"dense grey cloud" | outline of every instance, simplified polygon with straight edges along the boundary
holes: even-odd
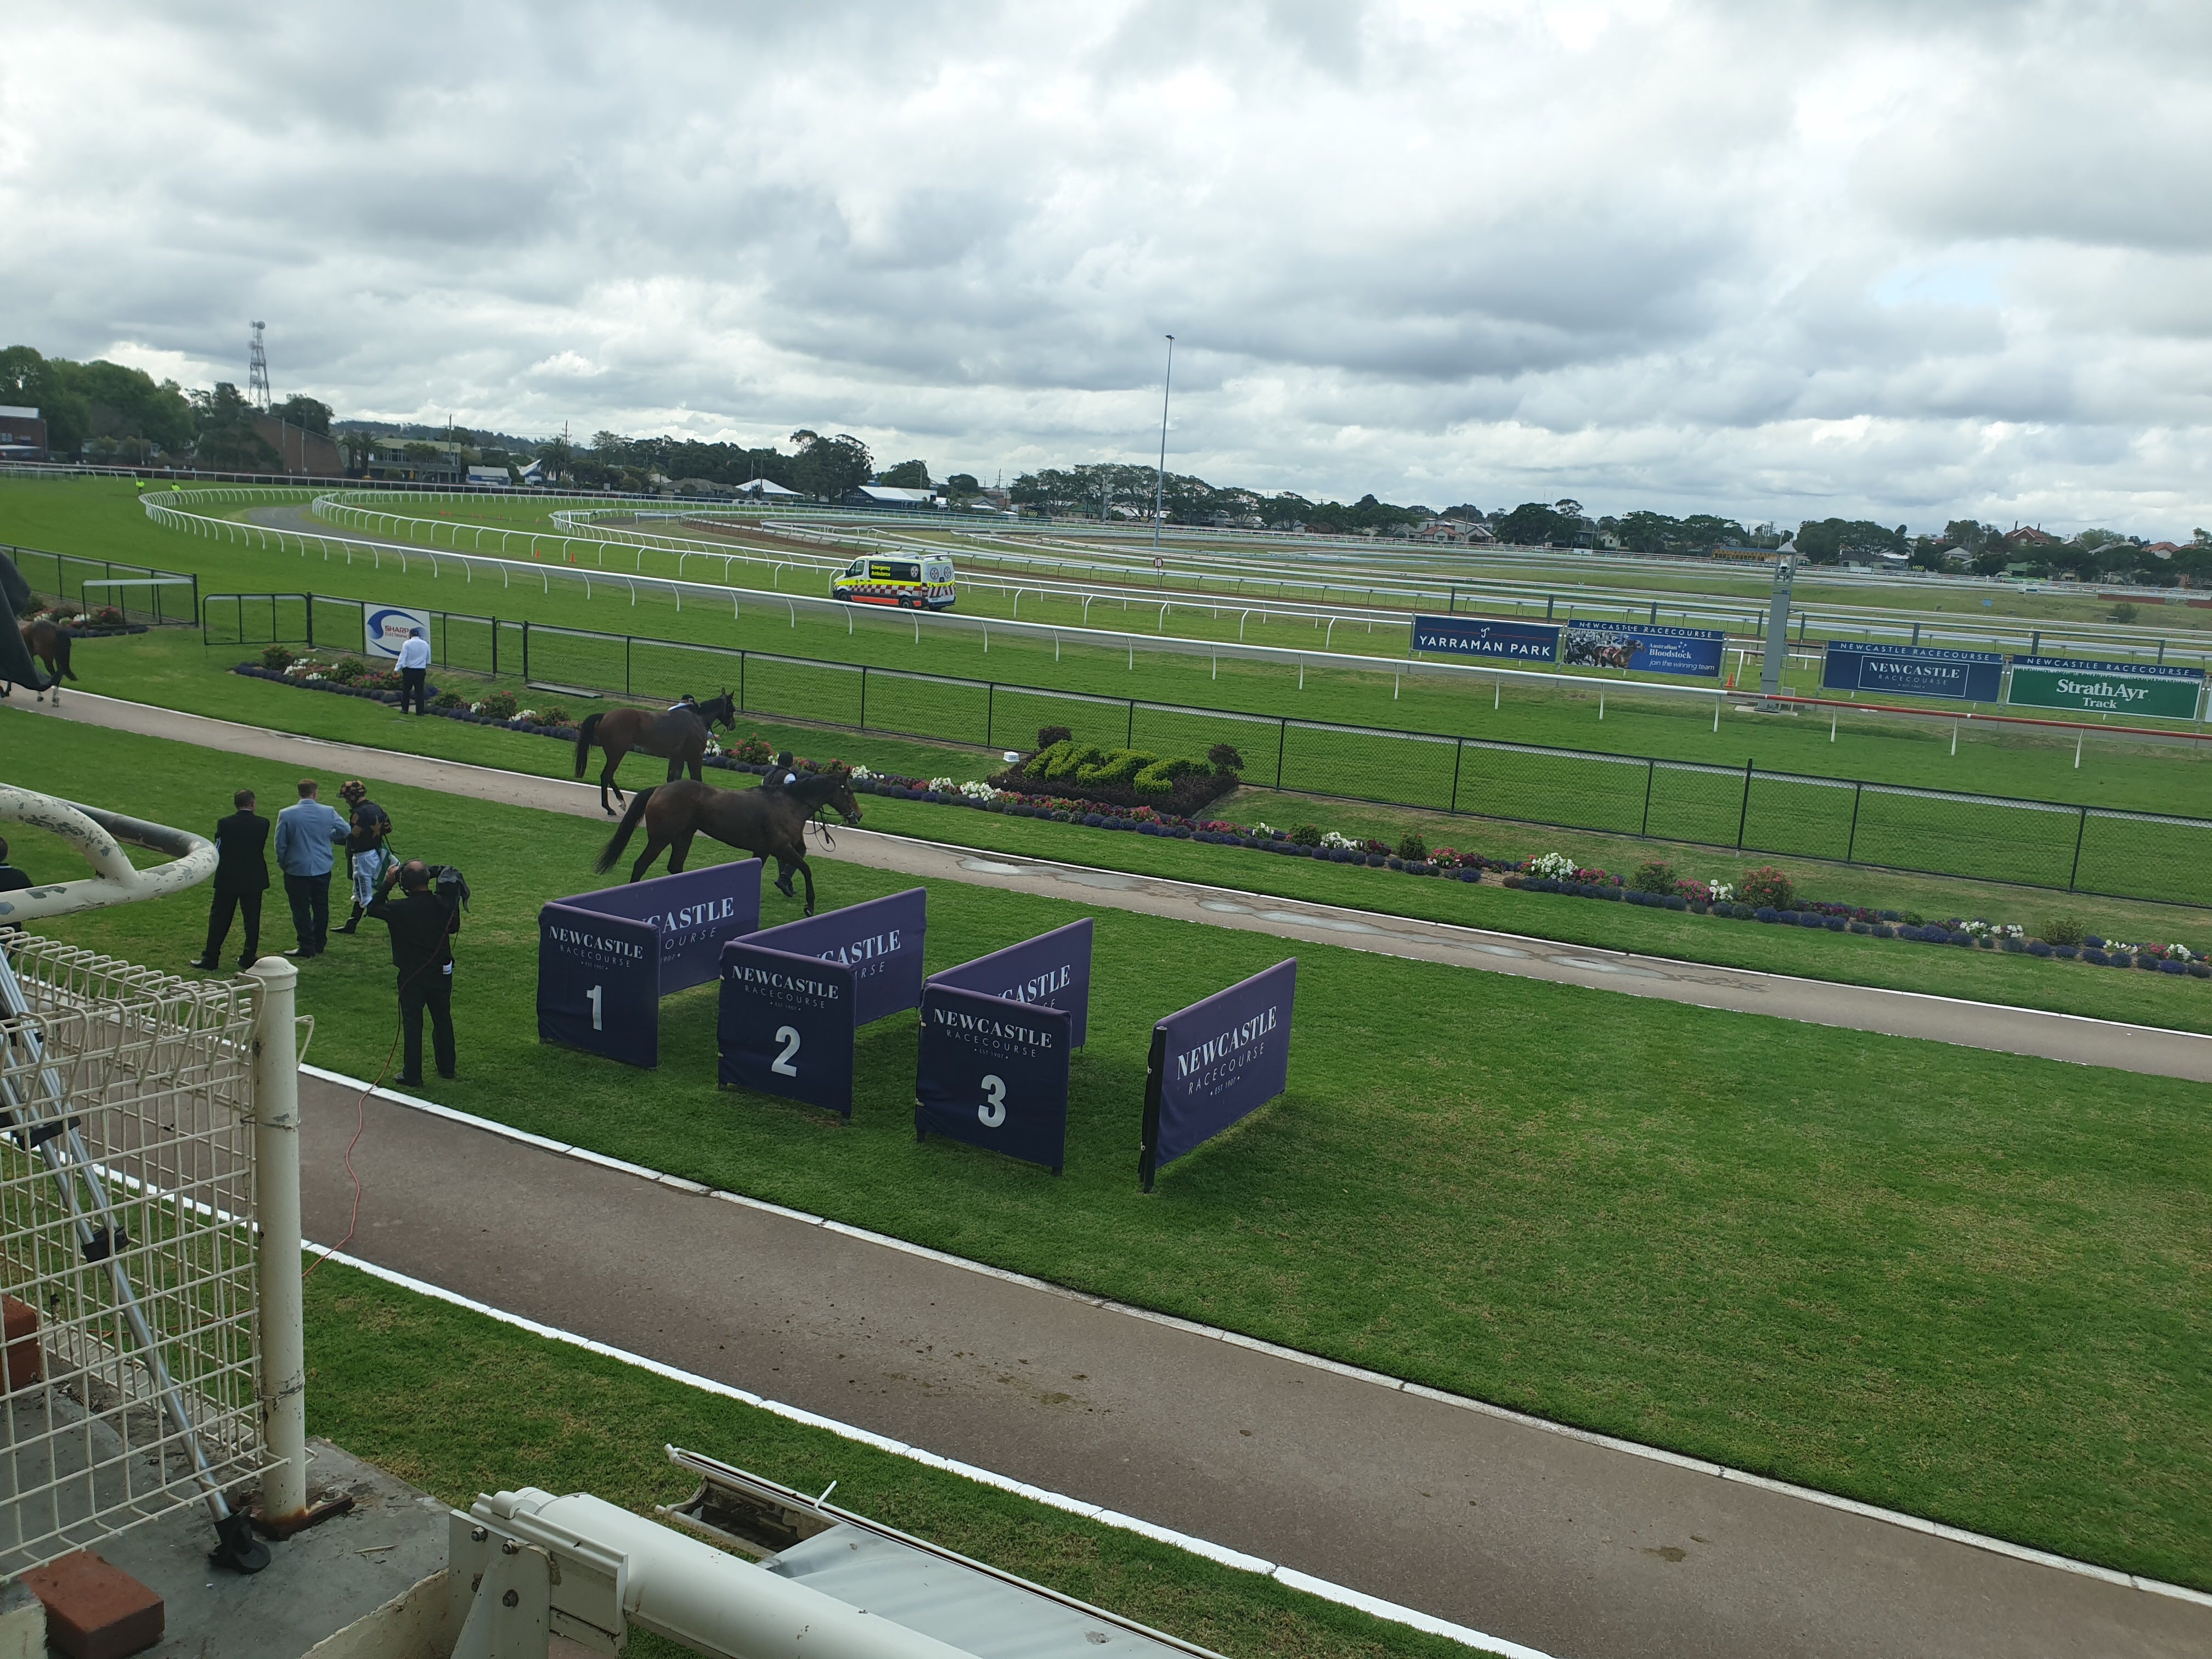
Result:
[[[540,431],[571,427],[773,441],[799,425],[859,432],[882,454],[981,472],[1153,453],[1164,333],[1177,335],[1173,463],[1226,483],[1494,506],[1553,496],[1789,520],[1839,512],[1923,525],[1957,514],[2185,533],[2212,512],[2212,128],[2199,115],[2212,70],[2212,7],[1601,0],[1184,4],[1127,0],[1087,6],[398,7],[283,15],[246,5],[14,15],[0,69],[0,333],[64,356],[110,356],[194,382],[242,378],[246,319],[266,318],[277,392],[309,391],[348,412]]]

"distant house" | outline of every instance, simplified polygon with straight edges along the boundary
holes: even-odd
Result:
[[[267,413],[257,413],[252,419],[256,434],[280,457],[281,471],[290,475],[329,478],[341,477],[346,472],[343,459],[332,438]]]
[[[941,505],[941,500],[931,489],[878,485],[861,485],[849,491],[844,499],[844,504],[850,506],[914,511],[929,509]]]
[[[503,488],[512,487],[512,481],[507,467],[502,465],[470,465],[466,469],[466,482],[470,486]]]
[[[2016,549],[2059,545],[2062,538],[2034,526],[2022,526],[2016,525],[2013,531],[2005,534],[2002,539],[2008,547]]]
[[[735,494],[738,496],[758,501],[796,501],[803,498],[801,492],[787,488],[767,479],[757,477],[736,487]]]
[[[454,441],[412,439],[378,438],[374,441],[362,471],[371,479],[457,485],[465,482],[468,469],[462,446]]]
[[[37,407],[0,405],[0,460],[42,462],[50,459],[46,426]]]
[[[1467,520],[1441,517],[1426,519],[1413,527],[1412,533],[1415,539],[1438,544],[1484,544],[1494,541],[1494,538],[1486,527]]]
[[[2177,553],[2182,550],[2181,545],[2169,541],[2161,541],[2146,545],[2142,550],[2161,560],[2170,560]]]

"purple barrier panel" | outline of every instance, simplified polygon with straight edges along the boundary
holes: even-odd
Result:
[[[933,1133],[1047,1167],[1056,1176],[1064,1165],[1070,1056],[1076,1013],[1035,1002],[1026,1004],[949,985],[942,974],[923,987],[915,1085],[917,1140]]]
[[[851,1117],[856,976],[854,969],[810,955],[802,955],[757,944],[760,937],[726,943],[720,959],[720,997],[718,1017],[718,1082],[794,1099]]]
[[[1087,918],[930,976],[928,985],[963,989],[1021,1004],[1037,1005],[1066,1011],[1072,1016],[1071,1047],[1082,1047],[1086,1040],[1094,923]]]
[[[538,1039],[592,1052],[647,1069],[657,1066],[660,933],[652,922],[585,910],[568,900],[544,905],[539,914],[540,941],[537,989]]]
[[[1155,1027],[1149,1057],[1139,1174],[1145,1191],[1152,1191],[1157,1170],[1243,1118],[1285,1088],[1297,960],[1293,957],[1163,1019]]]
[[[917,888],[763,930],[748,940],[771,949],[830,961],[854,970],[856,1027],[902,1010],[917,1007],[921,995],[927,890]]]
[[[712,981],[718,975],[720,948],[728,939],[752,934],[759,927],[762,864],[755,858],[619,885],[557,902],[568,907],[652,923],[659,937],[659,994],[664,995]]]

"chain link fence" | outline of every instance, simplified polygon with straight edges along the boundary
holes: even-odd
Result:
[[[519,677],[538,689],[610,692],[655,702],[728,690],[745,714],[994,749],[1030,748],[1041,727],[1064,726],[1083,742],[1201,757],[1223,743],[1238,751],[1247,782],[1320,796],[1590,831],[2143,900],[2212,907],[2212,820],[2016,798],[1468,738],[1148,702],[434,611],[431,641],[440,666]],[[360,650],[363,606],[356,601],[299,595],[213,595],[204,604],[209,644],[326,637]]]
[[[74,601],[86,611],[112,605],[131,623],[190,626],[198,619],[197,576],[131,563],[9,545],[3,549],[35,593]]]

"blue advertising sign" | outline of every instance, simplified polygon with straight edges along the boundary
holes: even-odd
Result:
[[[915,1087],[917,1139],[933,1133],[1061,1172],[1065,1158],[1069,1065],[1075,1014],[1036,1001],[1023,1003],[946,984],[947,975],[937,975],[926,984],[922,994]]]
[[[657,1065],[659,999],[715,977],[722,944],[757,927],[761,864],[749,859],[558,900],[541,908],[538,1001],[539,1041],[556,1042],[648,1068]]]
[[[609,915],[580,908],[573,901],[559,901],[541,908],[537,996],[539,1040],[597,1053],[624,1063],[649,1069],[657,1065],[659,987],[657,929],[648,921]]]
[[[851,1117],[856,970],[842,964],[738,939],[724,945],[717,1029],[718,1082],[793,1099]]]
[[[924,988],[925,1000],[930,986],[959,988],[1024,1005],[1038,1005],[1066,1011],[1072,1017],[1071,1047],[1082,1047],[1086,1039],[1094,923],[1087,918],[931,976]]]
[[[1997,702],[2005,661],[2001,653],[1832,641],[1826,644],[1822,685],[1824,690],[1887,693],[1903,696],[1990,702]]]
[[[1688,676],[1717,677],[1722,670],[1722,655],[1727,636],[1724,632],[1638,623],[1621,625],[1570,620],[1564,633],[1562,661],[1569,666],[1594,666]]]
[[[559,902],[569,907],[651,923],[659,939],[659,993],[664,995],[709,981],[718,975],[720,948],[728,939],[754,933],[759,924],[762,865],[756,858],[612,887]]]
[[[1281,1092],[1285,1088],[1297,960],[1293,957],[1166,1018],[1155,1026],[1149,1060],[1140,1170],[1144,1189],[1150,1192],[1158,1170],[1219,1133]]]
[[[1549,664],[1556,660],[1561,629],[1559,626],[1468,617],[1416,615],[1413,626],[1413,648],[1415,653],[1436,652],[1469,656],[1498,658]]]
[[[855,1027],[919,1004],[923,978],[923,954],[926,930],[926,889],[916,888],[762,931],[750,941],[775,950],[821,958],[851,969],[854,973]]]

